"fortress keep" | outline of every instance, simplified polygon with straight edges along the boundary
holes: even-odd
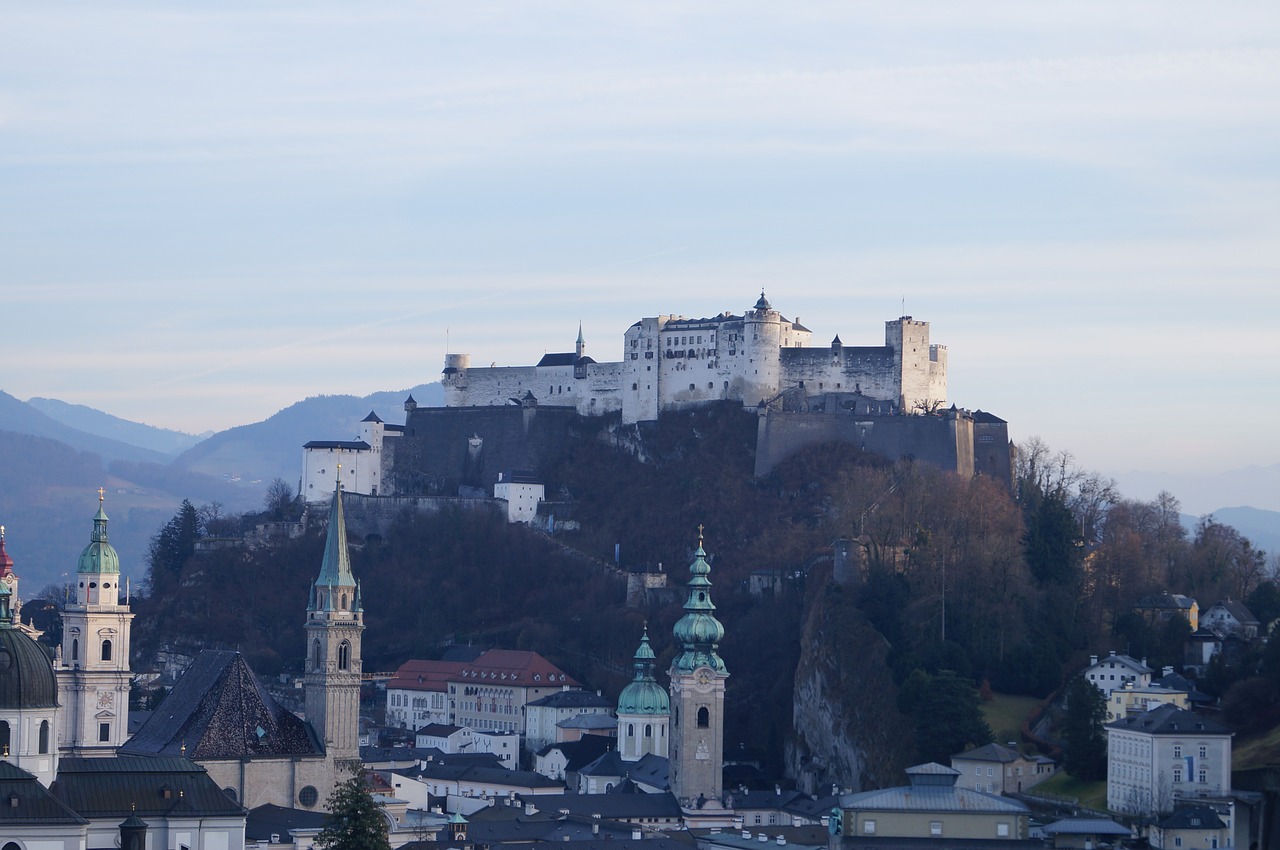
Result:
[[[625,330],[621,362],[599,363],[587,355],[580,327],[574,352],[547,354],[534,366],[472,368],[468,354],[447,354],[442,381],[447,407],[494,407],[535,400],[539,406],[570,407],[585,416],[620,412],[624,425],[657,420],[660,413],[684,409],[714,401],[733,400],[749,408],[770,404],[782,394],[802,392],[805,397],[852,411],[885,414],[932,410],[945,406],[947,391],[947,348],[930,342],[928,323],[905,316],[885,323],[885,343],[880,346],[845,346],[837,335],[828,346],[811,346],[812,331],[775,311],[763,292],[753,308],[738,316],[727,311],[710,318],[693,319],[668,314],[641,319]]]

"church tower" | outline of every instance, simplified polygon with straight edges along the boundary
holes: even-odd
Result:
[[[63,610],[63,638],[56,667],[59,701],[62,705],[61,744],[64,755],[87,756],[110,756],[128,737],[128,701],[132,675],[129,664],[132,613],[119,600],[120,565],[118,555],[109,542],[107,528],[108,519],[104,509],[104,490],[99,489],[99,509],[93,520],[91,540],[80,556],[75,579],[76,600]]]
[[[331,505],[325,550],[319,575],[312,585],[305,626],[307,649],[305,676],[305,716],[323,743],[327,758],[341,769],[342,763],[359,760],[359,701],[361,677],[361,635],[364,628],[360,588],[351,571],[343,511],[339,465],[339,476]]]
[[[667,758],[669,749],[670,705],[669,696],[656,681],[654,676],[655,656],[650,646],[646,628],[634,657],[635,679],[623,689],[619,697],[617,709],[617,735],[619,756],[625,762],[634,762],[649,754]]]
[[[729,673],[716,651],[724,633],[723,625],[715,618],[709,592],[711,585],[700,526],[698,544],[690,571],[689,591],[684,616],[674,625],[673,634],[681,650],[674,658],[670,670],[671,735],[669,762],[671,790],[684,809],[719,809],[722,787],[724,704],[725,683]]]

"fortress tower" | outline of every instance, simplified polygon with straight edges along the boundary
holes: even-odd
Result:
[[[118,555],[109,542],[103,490],[99,489],[99,509],[93,520],[91,540],[80,556],[76,574],[76,601],[67,605],[63,613],[64,632],[56,674],[60,701],[62,705],[61,744],[64,755],[85,756],[109,756],[128,738],[129,694],[132,676],[129,665],[131,620],[134,616],[126,605],[119,602],[120,565]]]
[[[323,743],[327,759],[340,770],[347,763],[359,764],[359,698],[362,666],[361,638],[364,627],[360,588],[351,571],[342,504],[341,468],[331,504],[325,551],[320,571],[312,586],[306,617],[305,630],[308,647],[304,681],[305,693],[305,716]]]
[[[673,634],[681,650],[674,658],[670,669],[671,739],[669,760],[671,790],[683,808],[709,811],[721,809],[722,785],[724,707],[725,682],[729,674],[717,651],[725,630],[714,614],[715,608],[710,599],[709,568],[700,530],[695,559],[691,565],[688,598],[683,607],[686,613],[674,626]]]

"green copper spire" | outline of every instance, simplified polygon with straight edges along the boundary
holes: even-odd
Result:
[[[107,524],[108,518],[104,510],[105,489],[99,488],[99,509],[93,520],[94,526],[91,536],[91,541],[81,553],[76,573],[106,573],[119,574],[119,556],[108,541]]]
[[[624,688],[619,697],[617,713],[621,715],[668,715],[670,711],[669,697],[666,690],[656,683],[654,672],[655,656],[649,644],[646,625],[640,645],[635,654],[634,659],[635,676],[633,681]]]
[[[318,588],[354,588],[356,582],[351,571],[341,494],[340,467],[331,506],[326,544],[320,572],[313,587]],[[328,604],[332,605],[333,593],[325,594]],[[313,600],[316,595],[313,590]]]
[[[707,667],[722,674],[728,675],[724,663],[716,651],[724,635],[724,628],[714,615],[715,607],[710,598],[709,590],[711,586],[709,579],[710,568],[706,561],[706,554],[703,548],[702,530],[699,526],[699,539],[694,561],[690,566],[689,596],[683,607],[686,613],[675,625],[673,632],[675,639],[682,645],[682,652],[673,660],[672,671],[692,672],[700,667]]]

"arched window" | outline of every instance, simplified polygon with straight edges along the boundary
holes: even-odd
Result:
[[[101,661],[112,661],[112,646],[111,642],[108,638],[107,640],[103,640],[101,648]]]
[[[312,665],[312,670],[319,670],[321,663],[321,646],[319,641],[317,639],[313,642]]]
[[[74,638],[72,642],[71,649],[71,659],[74,661],[78,661],[78,638]]]
[[[653,737],[652,732],[652,724],[646,724],[644,731],[644,738],[649,739]]]
[[[634,737],[635,732],[634,729],[634,724],[629,723],[627,729],[627,733],[628,737]]]
[[[340,610],[347,610],[347,596],[345,592],[340,595]]]
[[[705,728],[709,727],[709,711],[705,706],[699,708],[697,714],[697,727],[701,728]]]
[[[46,720],[41,722],[39,729],[39,747],[38,752],[41,754],[47,754],[49,751],[49,722]]]
[[[340,645],[338,651],[338,669],[345,670],[349,669],[350,643],[344,640]]]

